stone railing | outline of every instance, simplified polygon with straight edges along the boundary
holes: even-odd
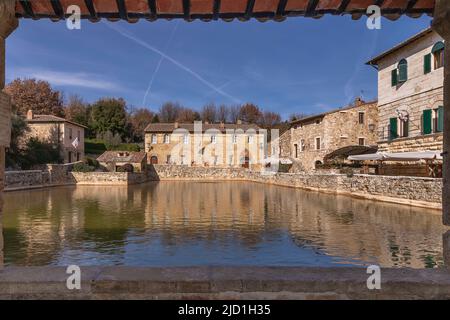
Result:
[[[350,176],[342,174],[325,174],[289,173],[263,174],[258,171],[251,171],[240,168],[210,168],[167,165],[155,165],[152,180],[190,180],[194,181],[213,180],[243,180],[277,185],[336,194],[348,195],[361,198],[438,209],[442,208],[442,179],[415,177],[381,176],[357,174]]]

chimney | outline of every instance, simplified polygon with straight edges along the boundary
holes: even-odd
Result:
[[[27,114],[26,119],[28,120],[32,120],[33,118],[33,112],[30,108],[27,112]]]
[[[363,104],[364,104],[364,102],[361,97],[357,97],[355,100],[354,104],[355,106],[359,106]]]
[[[179,128],[179,123],[177,122],[174,123],[174,128],[177,129]]]
[[[242,122],[239,118],[237,121],[238,126],[239,125],[243,124],[242,123]]]

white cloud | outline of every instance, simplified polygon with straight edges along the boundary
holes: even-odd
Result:
[[[108,91],[123,90],[123,87],[117,83],[96,74],[81,72],[71,72],[57,71],[45,69],[23,68],[14,70],[14,74],[8,74],[8,79],[17,78],[34,78],[47,81],[54,86],[64,86],[85,88],[98,89]]]

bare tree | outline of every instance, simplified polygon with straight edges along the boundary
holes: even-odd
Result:
[[[240,110],[241,106],[239,105],[233,105],[228,108],[229,110],[229,121],[232,123],[237,123],[237,122],[239,119]]]
[[[177,120],[179,113],[182,108],[179,103],[175,102],[165,102],[160,108],[158,117],[160,122],[174,122]]]
[[[178,114],[177,121],[183,123],[191,123],[197,120],[200,120],[200,117],[198,113],[193,110],[189,108],[184,108],[180,109]]]
[[[261,123],[262,127],[267,128],[272,128],[277,125],[281,123],[281,116],[277,113],[269,111],[265,111],[262,116],[261,119]]]
[[[304,118],[308,116],[307,114],[303,113],[292,113],[291,115],[290,113],[289,120],[291,122],[297,120],[303,119]]]
[[[201,113],[202,120],[205,122],[213,123],[216,122],[217,114],[217,109],[215,105],[216,104],[211,103],[204,106],[203,107]]]
[[[224,123],[228,122],[229,118],[229,107],[223,104],[222,105],[221,104],[217,110],[217,121]]]

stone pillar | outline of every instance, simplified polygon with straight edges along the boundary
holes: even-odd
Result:
[[[5,84],[5,56],[6,38],[18,27],[18,21],[15,17],[15,0],[2,0],[0,3],[0,269],[3,269],[3,244],[2,221],[2,203],[3,205],[2,197],[4,182],[5,154],[5,147],[8,147],[10,142],[11,118],[11,103],[9,98],[3,91]]]
[[[445,47],[444,83],[444,128],[443,132],[444,144],[443,149],[444,153],[443,176],[443,195],[442,199],[443,209],[443,221],[444,225],[450,225],[450,0],[436,0],[434,17],[432,27],[446,42]]]

